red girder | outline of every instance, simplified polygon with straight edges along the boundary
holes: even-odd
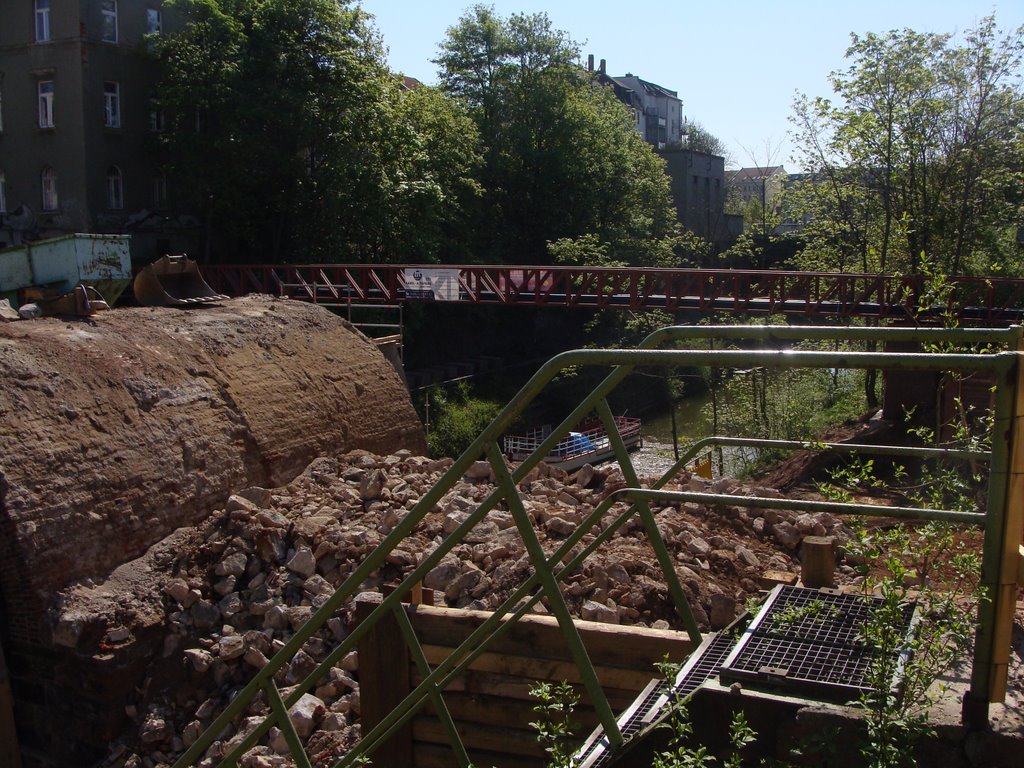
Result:
[[[963,321],[986,323],[1020,322],[1024,317],[1024,279],[981,277],[951,277],[949,294],[940,308],[934,299],[924,308],[918,306],[926,286],[920,276],[751,270],[680,269],[467,265],[460,266],[329,264],[325,265],[211,265],[203,268],[207,280],[215,290],[231,295],[260,292],[327,304],[358,302],[389,304],[424,300],[421,293],[415,297],[406,295],[406,270],[427,274],[458,270],[458,301],[477,304],[540,305],[638,310],[650,309],[799,314],[808,316],[906,318],[919,311],[953,310]]]

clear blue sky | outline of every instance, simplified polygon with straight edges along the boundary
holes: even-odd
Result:
[[[595,0],[493,0],[498,14],[546,12],[555,28],[564,30],[580,45],[584,61],[588,52],[606,60],[609,75],[631,73],[680,93],[686,118],[698,121],[727,144],[732,165],[745,166],[770,162],[786,164],[789,171],[799,170],[792,161],[787,120],[796,90],[812,96],[830,96],[827,73],[842,67],[850,33],[882,32],[908,27],[920,32],[959,33],[974,26],[977,20],[994,12],[1000,27],[1007,31],[1024,23],[1024,0],[773,0],[733,0],[727,3],[679,1],[636,5],[628,2],[606,3]],[[473,3],[466,0],[361,0],[364,9],[375,16],[393,69],[433,85],[437,80],[436,66],[430,62],[446,32]]]

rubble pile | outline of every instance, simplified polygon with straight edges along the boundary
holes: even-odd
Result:
[[[131,725],[106,762],[110,767],[147,768],[168,764],[193,742],[218,713],[436,483],[452,460],[433,460],[403,451],[384,457],[357,450],[340,458],[317,458],[292,483],[278,489],[250,488],[238,493],[195,530],[167,545],[156,545],[132,567],[149,578],[124,581],[136,594],[124,594],[104,616],[90,615],[98,650],[112,651],[145,632],[140,623],[157,621],[164,640],[152,674],[125,709]],[[797,572],[796,549],[803,534],[845,536],[836,517],[743,507],[743,495],[779,496],[774,489],[742,486],[727,477],[713,483],[684,474],[669,488],[735,494],[735,506],[704,507],[690,502],[651,509],[702,630],[724,626],[761,587],[760,577],[768,570]],[[635,516],[564,583],[563,592],[572,610],[581,618],[606,622],[672,627],[675,613],[657,560],[641,523]],[[510,511],[497,507],[425,577],[423,588],[434,590],[434,604],[487,610],[495,608],[533,572]],[[571,476],[542,464],[519,484],[524,505],[546,550],[553,549],[611,492],[627,485],[619,469],[585,467]],[[332,762],[359,739],[358,657],[354,651],[339,661],[291,710],[292,719],[315,765]],[[360,590],[373,590],[398,582],[442,542],[494,488],[490,466],[480,461],[427,515]],[[351,629],[354,603],[340,610],[276,676],[284,694],[306,676]],[[55,633],[67,622],[81,622],[95,585],[87,580],[64,591],[55,620]],[[241,764],[249,768],[292,765],[282,733],[273,728],[265,745],[251,749]],[[207,751],[210,760],[230,752],[247,730],[243,722]],[[243,716],[255,725],[269,709],[261,695]],[[627,507],[618,502],[604,519],[611,521]]]

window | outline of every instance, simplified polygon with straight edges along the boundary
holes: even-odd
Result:
[[[123,182],[121,170],[116,166],[111,165],[107,170],[106,175],[107,201],[107,208],[114,210],[119,210],[123,208]]]
[[[0,171],[0,213],[5,213],[7,209],[6,204],[6,183],[4,171]]]
[[[161,171],[153,178],[153,197],[154,207],[159,208],[165,207],[167,202],[167,184],[166,177]]]
[[[120,115],[120,107],[119,84],[115,82],[104,82],[104,126],[110,128],[120,128],[121,124]]]
[[[160,9],[152,8],[147,8],[147,33],[152,34],[158,34],[162,32],[162,18]]]
[[[118,12],[116,0],[101,0],[101,10],[103,18],[102,29],[102,41],[114,43],[118,42]]]
[[[51,40],[50,15],[50,0],[35,0],[35,42],[42,42]]]
[[[159,104],[156,100],[151,98],[149,104],[149,128],[151,132],[156,133],[163,132],[165,125],[164,113],[160,108]]]
[[[41,128],[54,128],[54,85],[53,81],[40,81],[37,86],[38,96],[38,126]]]
[[[41,176],[42,200],[42,207],[43,211],[56,211],[58,208],[57,177],[56,173],[52,168],[47,166],[43,170]]]

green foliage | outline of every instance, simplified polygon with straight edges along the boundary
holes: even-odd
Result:
[[[716,764],[719,760],[703,745],[695,746],[695,733],[689,718],[688,707],[689,698],[673,693],[670,713],[660,725],[670,732],[668,748],[655,754],[652,761],[652,768],[705,768]],[[756,741],[757,735],[749,725],[743,710],[738,710],[732,716],[729,727],[729,739],[730,749],[722,764],[727,768],[739,768],[743,765],[742,750]],[[679,666],[666,661],[657,665],[660,672],[669,682],[675,679]]]
[[[444,242],[465,226],[463,213],[478,192],[473,175],[480,160],[475,126],[458,106],[432,93],[403,94],[400,80],[386,68],[383,46],[368,17],[358,6],[336,0],[168,0],[186,22],[181,32],[155,37],[151,44],[162,71],[157,96],[167,122],[157,147],[168,168],[181,205],[205,216],[209,227],[222,233],[224,250],[244,250],[247,260],[276,260],[301,256],[304,261],[437,259]]]
[[[882,596],[883,604],[864,628],[865,641],[879,650],[869,672],[872,691],[862,697],[867,733],[862,749],[865,764],[874,768],[894,768],[916,765],[913,752],[915,741],[929,733],[928,708],[945,690],[933,686],[942,674],[970,652],[974,629],[974,608],[985,596],[976,585],[981,563],[977,550],[962,539],[963,526],[934,521],[918,524],[871,526],[857,518],[849,523],[855,534],[846,546],[848,559],[857,564],[864,591]],[[976,469],[963,470],[962,462],[928,461],[912,476],[902,466],[895,467],[891,478],[880,479],[873,462],[855,457],[843,467],[830,473],[831,486],[839,496],[854,488],[883,486],[902,492],[913,504],[925,508],[977,509],[981,479]],[[964,410],[951,426],[951,445],[979,451],[987,447],[991,433],[991,419],[970,419]],[[908,640],[900,630],[905,605],[913,599],[921,616]],[[912,428],[925,444],[932,444],[937,436],[928,428]]]
[[[819,600],[813,600],[801,606],[790,606],[773,614],[774,622],[784,625],[795,625],[805,621],[813,623],[826,623],[842,614],[836,606],[830,606]]]
[[[576,734],[580,726],[573,718],[575,709],[580,700],[574,688],[565,681],[556,684],[545,682],[538,683],[530,689],[530,694],[539,701],[532,709],[540,718],[529,725],[537,731],[537,739],[549,756],[548,765],[554,768],[574,768],[578,763],[573,757],[575,750]]]
[[[700,122],[690,121],[687,125],[685,131],[686,148],[698,152],[722,157],[728,159],[728,149],[724,142],[705,128]]]
[[[867,735],[861,750],[867,765],[876,768],[893,768],[916,765],[912,749],[917,740],[929,733],[928,709],[946,688],[933,686],[943,673],[969,653],[974,632],[973,607],[981,597],[975,586],[980,563],[978,555],[955,536],[957,529],[948,524],[930,523],[915,529],[904,526],[868,529],[861,524],[850,548],[852,558],[863,564],[864,590],[882,596],[883,603],[864,628],[865,641],[878,649],[870,671],[871,691],[862,697]],[[900,630],[905,604],[914,599],[922,616],[908,640]],[[939,566],[946,572],[941,583],[931,577]],[[870,562],[883,567],[879,574],[868,569]]]
[[[430,428],[427,441],[430,455],[436,457],[444,456],[457,457],[467,448],[494,419],[501,410],[501,404],[473,397],[467,384],[463,381],[452,393],[446,393],[442,388],[434,388],[428,395],[430,406]]]
[[[759,368],[743,371],[727,372],[728,376],[714,378],[710,385],[713,397],[704,410],[715,434],[785,440],[811,440],[827,428],[860,414],[863,409],[861,398],[863,373],[858,371],[818,369],[773,370]],[[750,471],[776,455],[766,452],[758,453],[752,451],[736,455],[743,471]]]
[[[482,259],[520,263],[577,262],[594,257],[606,264],[676,264],[676,223],[663,162],[634,130],[631,115],[609,89],[589,82],[578,65],[578,46],[565,32],[554,29],[545,13],[498,16],[493,7],[479,4],[469,8],[448,32],[437,57],[443,91],[463,102],[476,122],[483,144],[484,161],[480,176],[484,191],[479,213],[476,245]]]
[[[1015,275],[1022,267],[1014,235],[1024,221],[1020,192],[1024,171],[1024,101],[1021,85],[1024,26],[1007,34],[997,28],[994,17],[986,17],[956,41],[952,36],[904,29],[883,34],[851,35],[847,68],[830,74],[835,100],[797,96],[792,119],[808,177],[789,191],[786,206],[794,218],[804,218],[806,246],[799,265],[811,269],[918,272],[927,264],[949,274],[990,273],[1011,267]]]

